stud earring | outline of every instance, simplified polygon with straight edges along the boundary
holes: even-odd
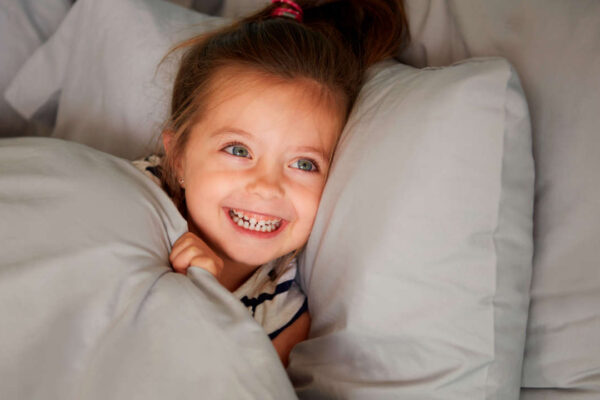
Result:
[[[185,183],[184,182],[184,178],[179,178],[178,182],[181,184]]]

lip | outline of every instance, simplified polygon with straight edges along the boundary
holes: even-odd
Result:
[[[229,213],[232,208],[223,207],[224,212],[226,217],[230,222],[234,229],[238,232],[254,237],[264,239],[268,239],[273,238],[279,235],[285,228],[289,221],[281,218],[281,222],[277,230],[269,232],[265,232],[250,230],[241,227],[231,219]],[[249,210],[245,210],[237,208],[234,210],[245,211],[250,213],[263,215],[269,217],[280,218],[274,216],[260,213]]]

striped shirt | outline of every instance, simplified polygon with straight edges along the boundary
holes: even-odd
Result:
[[[297,267],[296,257],[286,264],[282,261],[287,256],[284,256],[259,267],[250,278],[232,293],[242,301],[257,322],[261,324],[272,340],[282,331],[294,322],[303,312],[307,311],[307,300],[296,281]]]
[[[255,320],[262,326],[272,340],[307,310],[307,299],[296,281],[297,269],[297,259],[284,256],[262,265],[237,289],[233,293],[246,307]],[[161,157],[154,155],[133,162],[133,164],[147,176],[160,186],[161,166],[160,168]]]

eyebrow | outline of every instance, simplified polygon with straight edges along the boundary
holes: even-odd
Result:
[[[320,149],[310,146],[302,146],[294,148],[295,151],[302,152],[309,152],[318,154],[325,162],[329,162],[329,158],[322,149]]]
[[[210,135],[210,139],[211,138],[228,134],[239,134],[246,137],[251,138],[255,136],[252,134],[243,130],[238,128],[229,127],[225,127],[220,129],[219,129],[214,132]]]

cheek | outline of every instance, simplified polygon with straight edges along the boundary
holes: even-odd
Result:
[[[198,208],[201,210],[190,210],[198,212],[199,211],[213,209],[213,207],[208,207],[217,205],[227,194],[230,190],[230,182],[233,180],[221,173],[198,172],[186,180],[185,189],[186,197],[188,208]]]
[[[300,248],[305,245],[311,233],[316,216],[320,199],[320,192],[310,192],[294,203],[298,214],[299,219],[295,229],[293,230],[294,234],[294,248]]]
[[[312,190],[305,190],[300,193],[295,193],[295,206],[303,225],[307,227],[306,229],[310,230],[315,219],[319,204],[322,191],[322,189],[317,188]]]
[[[230,189],[225,183],[229,181],[216,173],[199,173],[190,178],[190,183],[186,182],[185,195],[189,221],[200,231],[206,240],[212,241],[216,240],[213,229],[218,226],[221,216],[222,209],[221,208],[222,202]]]

